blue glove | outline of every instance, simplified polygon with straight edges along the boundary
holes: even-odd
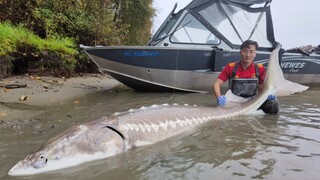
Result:
[[[226,103],[226,98],[223,94],[221,97],[220,95],[217,99],[217,102],[218,106],[224,106]]]
[[[268,95],[267,100],[276,100],[276,96],[274,95]]]

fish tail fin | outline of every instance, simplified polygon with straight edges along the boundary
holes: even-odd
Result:
[[[278,43],[276,48],[272,51],[268,64],[266,75],[266,79],[264,83],[264,86],[271,87],[275,88],[276,90],[275,94],[278,96],[285,96],[293,94],[302,92],[308,89],[308,87],[297,83],[295,83],[285,79],[279,62],[279,53],[281,48],[281,44],[279,43]]]

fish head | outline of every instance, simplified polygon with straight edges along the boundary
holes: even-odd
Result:
[[[8,175],[22,175],[35,174],[39,169],[44,168],[47,166],[49,160],[48,155],[45,151],[38,151],[28,155],[26,158],[20,161],[14,166],[9,170]]]
[[[115,127],[111,126],[106,126],[102,128],[98,126],[91,125],[91,130],[85,125],[79,125],[73,133],[69,133],[44,144],[35,151],[28,155],[9,170],[8,175],[13,176],[19,176],[32,175],[66,168],[78,165],[85,162],[109,157],[126,151],[126,143],[124,135]]]

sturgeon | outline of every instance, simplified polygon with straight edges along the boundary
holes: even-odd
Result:
[[[261,93],[246,102],[236,104],[230,107],[201,107],[173,105],[155,105],[138,109],[115,114],[96,120],[72,127],[63,133],[45,143],[11,168],[8,174],[13,176],[24,175],[31,175],[60,169],[77,165],[89,161],[105,158],[128,151],[131,148],[155,143],[180,134],[185,132],[189,132],[203,124],[212,120],[228,118],[240,115],[251,114],[257,110],[267,98],[268,94],[273,94],[282,87],[295,91],[288,94],[304,91],[307,87],[284,80],[282,72],[279,64],[278,55],[281,45],[278,45],[275,50],[271,53],[267,69],[266,79],[264,83],[264,87]],[[283,79],[276,81],[274,77]],[[277,86],[276,83],[281,83],[282,86]],[[294,88],[287,88],[290,86],[294,86]],[[282,85],[288,84],[286,87]]]

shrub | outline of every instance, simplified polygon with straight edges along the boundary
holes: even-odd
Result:
[[[147,43],[149,39],[152,21],[151,19],[154,14],[154,10],[151,5],[153,0],[79,0],[81,1],[67,0],[63,1],[57,0],[4,0],[0,2],[0,57],[12,56],[16,59],[23,59],[29,63],[32,62],[32,66],[39,65],[44,72],[50,68],[56,69],[60,67],[71,72],[75,69],[80,70],[84,70],[85,64],[92,68],[92,63],[88,63],[87,59],[79,55],[77,46],[81,44],[93,46],[94,45],[106,45],[110,46],[117,45],[142,45]],[[42,58],[47,58],[51,61],[44,60]],[[52,54],[53,58],[47,57]]]
[[[0,23],[0,57],[6,57],[13,56],[17,58],[26,58],[31,56],[35,59],[40,58],[38,54],[42,54],[45,52],[49,52],[54,53],[60,58],[55,61],[61,61],[62,67],[70,71],[74,71],[76,64],[76,57],[78,53],[74,42],[71,38],[67,38],[51,36],[49,39],[43,39],[33,33],[25,28],[21,26],[14,26],[9,23]]]

